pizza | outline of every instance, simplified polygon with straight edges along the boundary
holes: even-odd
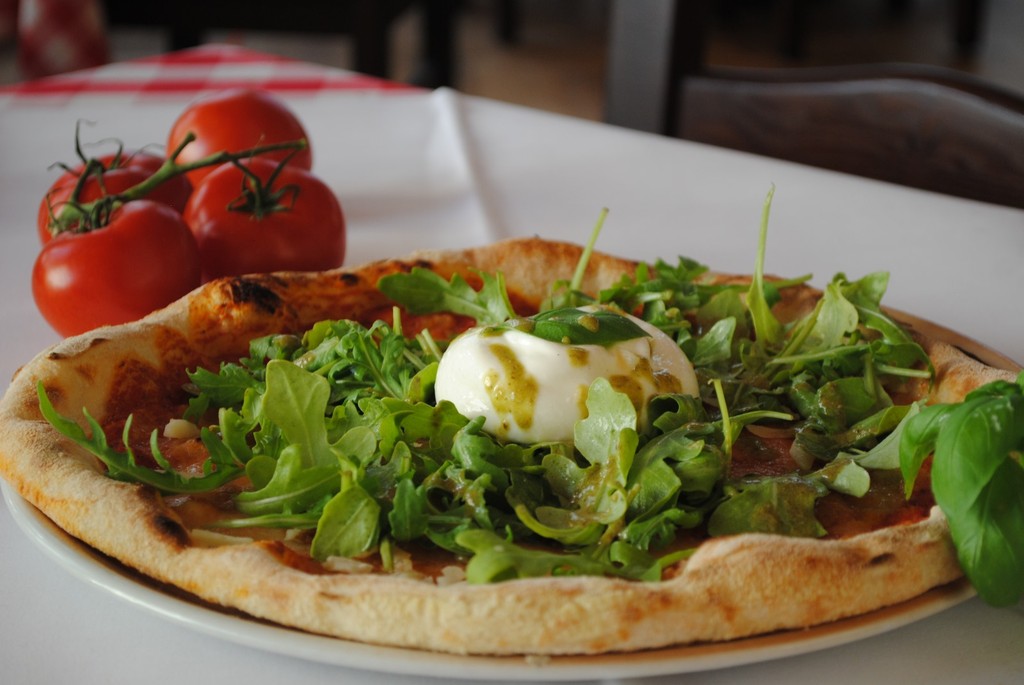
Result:
[[[955,403],[985,384],[1013,384],[1016,375],[967,355],[923,323],[877,306],[885,279],[835,280],[823,291],[797,281],[715,274],[688,260],[643,264],[568,244],[529,238],[464,250],[436,251],[319,273],[276,273],[217,279],[136,323],[99,329],[57,344],[20,368],[0,405],[0,471],[18,493],[68,533],[147,578],[200,601],[299,630],[368,643],[462,654],[515,655],[599,654],[739,638],[824,624],[909,600],[964,576],[946,517],[935,502],[924,456],[909,489],[892,461],[894,436],[923,407]],[[760,380],[742,381],[737,359]],[[553,347],[562,364],[544,367]],[[579,369],[598,369],[580,381]]]

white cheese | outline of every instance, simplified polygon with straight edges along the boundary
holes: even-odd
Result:
[[[598,377],[606,378],[615,389],[626,394],[637,409],[641,425],[645,425],[648,401],[655,395],[666,393],[698,394],[697,380],[691,363],[673,340],[655,327],[634,317],[629,317],[650,335],[606,346],[565,344],[548,341],[517,329],[473,328],[451,342],[439,365],[435,388],[436,400],[449,400],[468,418],[485,417],[484,430],[502,439],[523,443],[572,440],[574,424],[587,416],[586,401],[589,386]]]
[[[168,438],[179,439],[190,439],[199,438],[201,434],[200,428],[195,424],[186,420],[173,418],[168,421],[164,428],[163,435]]]

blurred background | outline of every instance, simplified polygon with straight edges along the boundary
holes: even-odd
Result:
[[[961,69],[1018,92],[1024,92],[1024,0],[716,0],[710,32],[708,63],[725,66],[803,66],[877,62],[909,62],[939,65]],[[453,28],[453,84],[459,91],[588,119],[602,119],[610,0],[451,0],[456,13]],[[237,44],[321,64],[353,69],[352,40],[346,35],[216,27],[197,36],[200,41]],[[119,61],[163,52],[173,47],[167,30],[114,19],[117,5],[148,6],[181,4],[104,0],[110,17],[106,30],[110,60]],[[388,77],[404,81],[416,79],[424,37],[424,14],[418,2],[410,2],[389,24]],[[81,2],[85,0],[0,0],[8,19],[0,19],[0,84],[14,83],[26,77],[18,65],[17,33],[9,18],[19,3]],[[981,7],[974,41],[956,40],[957,9],[974,3]],[[302,0],[289,0],[288,9],[307,4]]]

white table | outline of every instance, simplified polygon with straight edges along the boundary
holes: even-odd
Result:
[[[854,278],[879,269],[892,272],[887,304],[960,331],[1017,361],[1024,361],[1024,268],[1024,213],[524,109],[443,91],[432,92],[335,87],[294,88],[285,96],[308,128],[314,151],[314,169],[339,194],[349,222],[349,265],[425,247],[456,247],[524,234],[584,242],[602,207],[611,209],[598,249],[638,258],[691,256],[723,271],[748,272],[753,267],[762,201],[773,183],[776,187],[767,254],[767,270],[787,277],[813,271],[818,285],[840,270]],[[216,638],[161,617],[67,572],[19,529],[6,506],[0,506],[0,679],[5,683],[195,683],[226,679],[247,683],[413,683],[424,677],[357,669],[286,656]],[[51,161],[70,160],[75,121],[89,120],[88,138],[121,137],[130,147],[163,142],[172,121],[196,92],[182,86],[141,94],[127,87],[90,87],[75,95],[55,87],[43,96],[0,92],[0,236],[0,319],[3,323],[0,376],[8,379],[17,367],[57,339],[35,310],[28,279],[38,247],[34,224],[38,202],[57,172],[46,170]],[[995,610],[975,599],[889,633],[813,653],[686,676],[658,676],[642,682],[761,683],[1011,683],[1024,681],[1024,610]],[[263,65],[256,58],[224,76],[226,83],[260,75]],[[124,65],[97,74],[113,83],[124,76]],[[628,673],[609,672],[617,682],[631,682]],[[291,64],[286,68],[318,72],[320,68]],[[341,81],[353,75],[330,71],[327,76]],[[543,667],[527,677],[545,678]]]

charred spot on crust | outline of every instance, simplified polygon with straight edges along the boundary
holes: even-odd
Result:
[[[428,260],[419,259],[410,264],[406,265],[406,270],[410,271],[414,268],[420,268],[424,269],[433,270],[434,266],[434,263]]]
[[[251,304],[268,313],[274,313],[279,309],[282,303],[280,295],[256,280],[249,278],[239,277],[230,280],[229,285],[232,299],[235,304]]]
[[[895,560],[895,555],[891,553],[881,553],[871,558],[868,563],[869,566],[878,566],[890,563]]]
[[[140,487],[136,491],[151,513],[148,520],[152,528],[160,538],[164,539],[179,548],[187,547],[191,543],[191,538],[187,530],[180,521],[161,511],[162,507],[159,496],[156,491],[148,487]]]
[[[80,352],[69,354],[63,351],[57,350],[46,353],[46,359],[53,361],[59,361],[72,358],[78,355]],[[89,349],[94,348],[109,342],[109,338],[99,336],[86,340]]]
[[[158,513],[152,516],[150,520],[153,528],[159,536],[168,540],[176,546],[180,548],[187,547],[190,543],[190,537],[188,532],[181,523],[167,515]]]
[[[344,286],[349,287],[358,285],[361,281],[360,275],[354,273],[347,272],[339,274],[339,279]]]

